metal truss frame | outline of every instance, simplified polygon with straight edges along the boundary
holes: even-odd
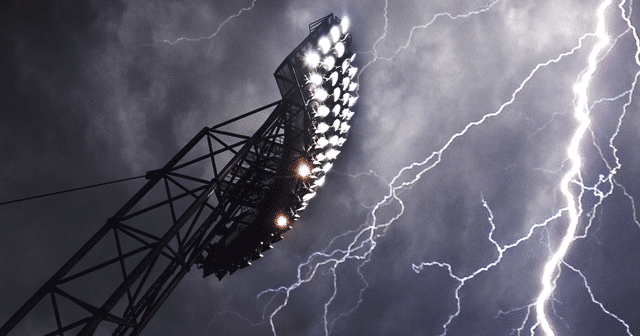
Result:
[[[281,174],[284,155],[291,156],[291,151],[285,148],[292,136],[292,122],[304,109],[296,103],[280,100],[211,127],[205,127],[192,139],[161,169],[150,171],[146,174],[148,182],[112,217],[0,328],[0,335],[6,335],[39,305],[43,305],[53,313],[55,324],[40,334],[48,336],[69,334],[92,335],[98,331],[113,335],[138,335],[181,280],[196,263],[201,268],[205,255],[216,255],[220,265],[215,273],[219,278],[243,265],[220,258],[224,250],[217,245],[242,225],[259,216],[268,188]],[[261,127],[251,137],[224,128],[275,106],[275,108]],[[276,231],[265,245],[282,239]],[[243,260],[247,263],[257,257],[249,253]],[[33,315],[31,323],[41,324],[37,317]],[[114,284],[114,275],[121,279]],[[213,179],[202,178],[213,175]]]

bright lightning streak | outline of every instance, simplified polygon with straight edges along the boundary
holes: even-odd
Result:
[[[574,178],[580,174],[582,163],[582,158],[579,151],[580,144],[590,123],[588,112],[588,101],[587,90],[592,77],[597,67],[597,58],[601,51],[609,42],[609,38],[606,33],[605,26],[605,11],[611,5],[611,0],[605,0],[597,10],[598,21],[596,31],[598,42],[594,47],[588,58],[588,69],[581,77],[578,83],[574,85],[573,90],[577,100],[574,111],[574,116],[580,123],[573,136],[567,151],[572,164],[571,168],[562,179],[560,188],[567,202],[569,222],[565,235],[559,247],[546,264],[541,279],[542,289],[536,301],[536,314],[540,326],[546,335],[555,335],[545,311],[546,304],[554,289],[553,276],[558,265],[569,249],[570,245],[574,240],[580,215],[575,197],[570,189],[570,184]]]
[[[313,279],[321,266],[329,266],[333,280],[333,294],[324,304],[324,329],[327,336],[330,332],[327,316],[328,307],[335,297],[337,289],[335,269],[349,259],[356,259],[364,261],[358,268],[358,272],[365,283],[364,277],[360,272],[361,267],[368,262],[371,254],[377,245],[376,238],[384,235],[386,229],[404,214],[404,204],[396,194],[400,191],[411,186],[421,179],[423,174],[435,168],[441,161],[442,155],[456,139],[465,135],[471,128],[482,125],[487,119],[496,117],[502,113],[506,107],[512,104],[525,86],[540,69],[554,63],[558,63],[564,58],[573,54],[580,49],[585,38],[594,34],[585,34],[580,38],[577,46],[555,58],[539,64],[535,67],[513,92],[510,99],[502,104],[495,112],[486,114],[478,120],[468,124],[459,132],[450,137],[448,141],[442,147],[420,162],[415,162],[401,169],[388,184],[389,192],[383,199],[374,206],[371,212],[371,224],[362,226],[357,230],[350,231],[340,236],[356,234],[346,249],[336,249],[331,252],[327,252],[338,238],[334,238],[325,251],[312,254],[307,261],[298,266],[298,280],[290,286],[266,290],[258,294],[258,297],[268,293],[285,293],[285,300],[271,314],[269,320],[273,334],[277,335],[275,328],[274,317],[288,304],[291,292]],[[436,262],[430,263],[424,263],[418,266],[414,265],[414,271],[418,272],[425,266],[437,265],[448,269],[451,277],[461,282],[455,292],[458,305],[458,311],[451,315],[443,327],[445,334],[450,323],[460,313],[460,300],[458,293],[464,284],[478,274],[486,271],[499,263],[504,252],[530,238],[536,228],[547,225],[551,221],[559,217],[563,209],[543,223],[531,226],[529,234],[510,245],[499,246],[490,233],[490,239],[497,249],[499,256],[497,260],[483,268],[479,269],[471,275],[463,278],[454,275],[449,264]],[[392,201],[397,201],[402,209],[386,223],[378,224],[376,214],[379,209]],[[373,52],[375,58],[364,66],[360,74],[369,66],[380,59],[375,47],[386,35],[388,22],[387,15],[388,2],[385,2],[385,28],[382,36],[375,42]],[[417,168],[422,168],[410,181],[396,185],[398,180],[407,172]],[[472,14],[478,14],[489,9],[495,1],[489,4],[486,9],[461,16],[452,17],[467,17]],[[356,310],[361,300],[361,295],[358,303],[351,311]],[[302,270],[309,267],[310,271],[304,272]],[[325,258],[321,261],[316,261],[316,258]],[[492,221],[492,233],[495,228]]]
[[[226,24],[233,19],[238,17],[244,12],[253,9],[257,0],[253,0],[250,6],[245,8],[241,8],[236,14],[230,16],[221,23],[218,27],[215,32],[208,36],[196,38],[181,37],[177,39],[172,41],[168,40],[161,40],[156,42],[166,43],[172,45],[174,45],[182,41],[196,42],[208,39],[211,39],[218,35],[222,28]]]

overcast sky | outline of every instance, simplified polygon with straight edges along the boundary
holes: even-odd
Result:
[[[573,164],[566,151],[580,123],[574,118],[574,85],[588,67],[588,59],[596,44],[597,9],[601,0],[395,1],[141,1],[130,2],[62,1],[15,2],[2,8],[0,27],[0,202],[139,175],[162,166],[199,130],[280,99],[273,73],[287,54],[308,34],[308,24],[330,13],[349,16],[361,91],[348,141],[323,186],[291,232],[259,261],[220,281],[191,270],[146,328],[142,335],[441,335],[515,335],[528,335],[538,318],[532,305],[541,291],[542,270],[569,227],[568,207],[559,185]],[[636,33],[621,16],[630,14],[629,4],[614,2],[604,14],[610,42],[603,50],[587,91],[591,122],[580,143],[581,178],[574,178],[569,188],[575,195],[582,191],[578,236],[565,256],[547,315],[557,335],[640,335],[640,224],[637,219],[640,196],[640,117],[633,82],[638,73]],[[144,183],[142,179],[0,207],[0,323],[4,323]],[[251,134],[259,124],[259,118],[238,131]],[[630,21],[637,25],[639,18],[635,9]],[[396,198],[388,198],[392,180]],[[52,316],[42,316],[43,325],[52,321]],[[344,255],[351,242],[355,252]],[[415,161],[417,166],[396,174]]]

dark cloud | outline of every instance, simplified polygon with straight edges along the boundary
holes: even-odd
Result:
[[[271,335],[270,315],[285,300],[284,292],[258,293],[296,283],[299,268],[314,252],[346,249],[356,232],[373,223],[372,207],[388,193],[388,184],[401,168],[448,147],[426,165],[407,170],[396,183],[409,182],[425,167],[439,161],[409,188],[375,212],[377,226],[391,221],[402,210],[403,214],[387,228],[375,230],[372,253],[354,252],[360,259],[348,259],[332,272],[331,264],[319,267],[315,277],[291,292],[289,303],[272,318],[277,335],[324,335],[325,304],[330,334],[437,335],[457,307],[455,292],[459,284],[444,267],[426,266],[418,273],[411,266],[434,261],[451,264],[453,275],[464,279],[501,256],[491,238],[501,247],[531,236],[504,253],[498,264],[470,279],[459,290],[461,309],[448,328],[448,335],[512,335],[520,327],[526,335],[536,320],[533,308],[526,314],[539,292],[542,267],[567,227],[566,217],[541,225],[566,205],[558,185],[570,166],[565,152],[575,127],[573,84],[587,65],[587,58],[597,39],[586,36],[579,50],[539,69],[521,89],[517,89],[537,66],[577,47],[581,37],[595,30],[597,1],[582,1],[414,2],[269,2],[258,0],[253,8],[219,26],[252,2],[161,1],[111,2],[53,1],[3,4],[0,25],[0,201],[137,175],[161,166],[199,130],[279,99],[272,73],[281,61],[307,35],[309,23],[331,12],[350,16],[360,76],[360,95],[348,140],[326,183],[291,232],[259,261],[220,281],[190,271],[142,334],[152,335]],[[591,294],[611,313],[627,321],[632,334],[639,334],[637,247],[640,239],[635,200],[640,196],[637,92],[631,92],[617,100],[597,103],[592,108],[592,125],[580,147],[584,156],[581,182],[592,187],[616,162],[609,142],[626,110],[614,142],[621,165],[611,195],[594,211],[597,196],[585,190],[579,233],[587,236],[575,242],[564,261],[582,272],[592,289],[590,294],[581,275],[564,265],[548,312],[559,335],[626,334],[625,326],[592,301]],[[0,207],[0,320],[3,324],[143,183],[137,181]],[[606,12],[613,46],[601,60],[588,92],[591,104],[626,92],[637,74],[635,31],[629,31],[615,4]],[[236,125],[236,131],[250,134],[264,121],[263,115]],[[447,145],[449,138],[486,114],[501,111]],[[25,329],[34,332],[50,317],[43,313]],[[356,240],[369,250],[368,233]],[[94,286],[109,285],[109,279],[96,279]],[[182,37],[201,38],[198,42],[175,41]],[[599,191],[607,193],[610,184],[600,184]],[[70,289],[90,293],[91,287]],[[303,276],[313,268],[301,267]]]

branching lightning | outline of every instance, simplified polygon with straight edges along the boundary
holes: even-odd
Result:
[[[571,168],[563,177],[560,188],[567,202],[569,221],[565,236],[557,250],[545,265],[541,280],[542,284],[542,289],[536,301],[536,311],[538,322],[546,335],[555,335],[551,325],[546,315],[545,306],[554,289],[554,273],[560,262],[569,250],[570,244],[574,241],[580,217],[581,206],[577,202],[569,186],[575,177],[579,177],[582,166],[582,158],[580,154],[580,145],[590,123],[588,112],[588,103],[587,90],[592,77],[597,67],[597,59],[600,51],[610,42],[605,30],[605,12],[612,1],[606,0],[599,8],[597,13],[598,21],[596,32],[598,42],[590,53],[588,69],[574,86],[573,90],[577,98],[574,115],[580,123],[572,138],[567,152],[572,164]]]
[[[258,0],[253,0],[250,6],[245,8],[241,8],[236,14],[230,16],[221,23],[217,28],[215,32],[208,36],[198,37],[199,38],[180,37],[177,39],[172,41],[170,40],[164,40],[156,41],[159,43],[166,43],[172,45],[174,45],[182,41],[194,42],[198,42],[204,40],[211,39],[218,35],[222,28],[226,24],[233,19],[239,17],[243,12],[248,11],[254,8],[255,4]]]
[[[356,229],[345,232],[333,238],[324,250],[313,253],[297,267],[297,279],[290,285],[265,290],[257,294],[258,298],[271,295],[262,312],[262,321],[254,322],[237,313],[233,313],[253,325],[259,325],[268,317],[272,333],[277,336],[275,317],[288,306],[292,292],[315,279],[318,274],[328,275],[332,280],[331,294],[323,304],[323,319],[324,335],[330,335],[337,320],[348,316],[359,308],[369,284],[361,270],[370,261],[379,239],[386,234],[386,230],[404,214],[405,204],[398,194],[417,183],[423,175],[439,165],[446,150],[459,138],[463,137],[474,128],[482,126],[486,121],[502,114],[540,69],[559,62],[582,49],[586,39],[595,38],[596,42],[589,53],[586,69],[582,72],[573,87],[574,100],[573,115],[578,124],[566,149],[566,158],[560,168],[551,174],[565,172],[558,187],[563,196],[565,205],[545,220],[531,225],[525,235],[508,244],[501,245],[494,237],[496,226],[493,213],[485,198],[481,197],[482,204],[488,215],[487,219],[490,229],[487,238],[496,250],[494,260],[466,275],[458,275],[453,264],[437,261],[423,262],[411,265],[413,271],[419,273],[435,267],[446,269],[450,278],[457,282],[453,295],[456,301],[456,311],[450,314],[442,327],[442,335],[446,335],[464,305],[459,294],[461,289],[478,275],[489,271],[501,262],[505,253],[533,237],[535,232],[546,230],[546,252],[550,255],[540,276],[541,289],[535,301],[521,307],[497,312],[497,317],[526,311],[520,324],[513,332],[520,336],[530,324],[529,332],[532,336],[538,328],[547,336],[555,334],[549,311],[569,329],[567,322],[556,312],[554,303],[562,304],[554,295],[556,284],[561,275],[562,265],[580,276],[592,302],[599,306],[602,311],[624,325],[628,335],[632,335],[629,324],[596,299],[584,273],[564,260],[573,242],[587,237],[597,211],[607,197],[618,187],[630,201],[635,223],[640,229],[634,198],[614,177],[622,166],[614,143],[631,102],[640,71],[636,73],[631,87],[614,97],[590,101],[587,93],[600,61],[607,56],[621,37],[631,32],[635,42],[636,52],[634,58],[640,68],[640,39],[630,19],[632,4],[629,4],[629,14],[625,9],[626,0],[622,0],[618,6],[627,29],[612,40],[607,34],[606,12],[613,0],[603,0],[595,14],[597,24],[595,32],[582,35],[573,48],[535,66],[513,91],[509,99],[501,104],[498,109],[470,122],[458,132],[450,136],[442,146],[420,161],[414,162],[400,169],[389,182],[372,171],[366,173],[379,177],[389,187],[386,195],[370,209],[368,220]],[[448,12],[437,13],[425,23],[411,28],[406,42],[386,57],[379,55],[378,46],[387,36],[389,24],[389,1],[385,0],[383,12],[384,24],[382,33],[375,41],[370,51],[363,53],[373,55],[357,75],[358,79],[374,63],[383,61],[390,62],[411,45],[416,30],[430,28],[438,18],[463,19],[490,11],[500,0],[489,1],[483,8],[463,14],[454,15]],[[597,105],[614,102],[626,97],[627,100],[619,117],[615,131],[608,139],[608,146],[615,162],[607,160],[602,149],[598,144],[591,123],[590,115]],[[357,302],[346,311],[331,319],[328,312],[339,293],[336,271],[349,260],[359,261],[356,271],[363,285],[360,289]],[[592,145],[596,148],[608,170],[590,187],[582,181],[583,159],[580,147],[585,145],[585,137],[588,133],[592,136]],[[195,42],[215,37],[226,23],[253,8],[257,0],[253,0],[250,7],[244,8],[221,23],[212,35],[198,38],[181,37],[173,41],[165,40],[157,41],[173,45],[181,41]],[[565,219],[567,228],[558,246],[554,247],[547,226]],[[378,217],[380,209],[395,203],[400,207],[391,218],[382,223]],[[596,197],[597,201],[583,209],[583,200],[587,194]],[[583,229],[580,224],[585,213],[588,219]],[[553,121],[549,120],[538,131],[543,129]],[[340,245],[345,239],[349,241],[346,246]],[[357,179],[364,173],[350,177]],[[282,295],[282,302],[277,303]]]

